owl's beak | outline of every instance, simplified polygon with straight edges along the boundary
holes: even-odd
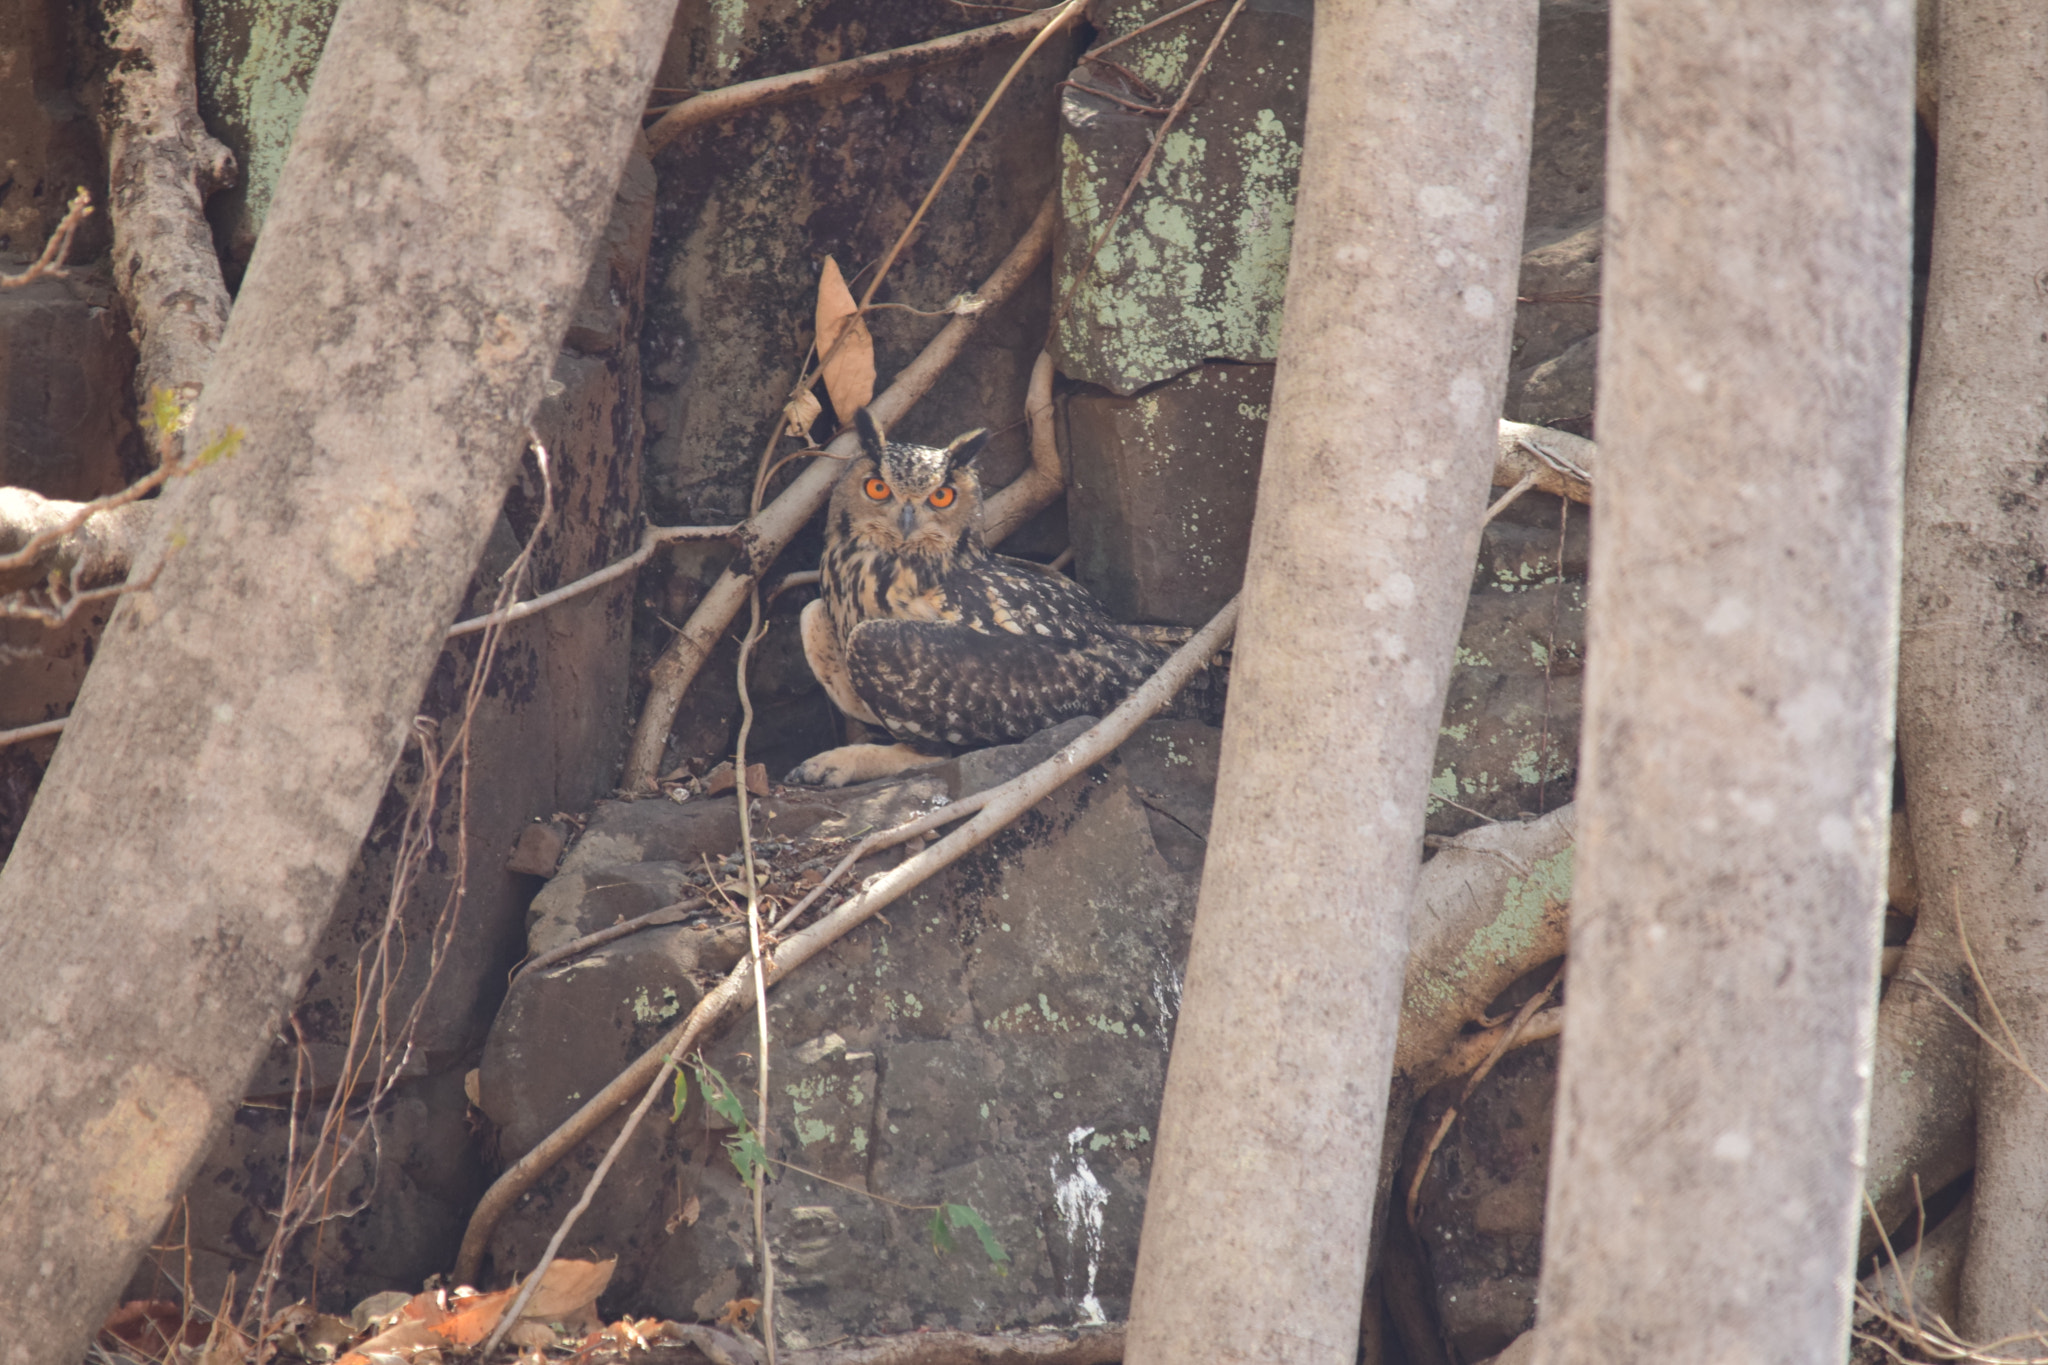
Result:
[[[916,528],[916,503],[907,501],[902,504],[899,516],[899,524],[902,535],[908,537],[913,534]]]

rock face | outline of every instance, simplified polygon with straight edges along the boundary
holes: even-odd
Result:
[[[99,14],[58,0],[12,0],[0,8],[0,251],[24,261],[38,255],[78,186],[89,188],[97,205],[106,204],[104,160],[91,116],[78,95],[94,40],[87,33]],[[88,262],[104,252],[112,237],[104,214],[87,219],[76,240],[73,261]]]
[[[1093,387],[1076,390],[1064,405],[1069,462],[1068,521],[1076,553],[1075,575],[1119,619],[1201,626],[1237,591],[1247,554],[1273,370],[1267,365],[1204,364],[1128,399]]]
[[[201,113],[211,131],[234,149],[240,171],[237,182],[212,198],[207,205],[227,279],[238,282],[259,233],[340,0],[195,0],[197,72]]]
[[[770,1224],[786,1343],[821,1342],[849,1332],[1081,1322],[1121,1316],[1127,1304],[1156,1107],[1178,1000],[1218,732],[1184,721],[1143,728],[1116,758],[1079,776],[987,846],[812,961],[771,996],[771,1156],[788,1163],[771,1185]],[[653,930],[603,947],[586,959],[521,978],[492,1032],[482,1076],[483,1107],[501,1126],[501,1156],[515,1155],[682,1015],[711,973],[738,956],[732,927]],[[580,1233],[622,1258],[612,1292],[641,1311],[706,1317],[756,1284],[749,1200],[722,1148],[730,1132],[693,1089],[681,1121],[638,1136]],[[902,780],[826,795],[780,795],[757,802],[774,857],[801,858],[824,843],[1006,777],[1080,727],[1073,723],[1023,746],[985,752]],[[585,886],[643,884],[719,845],[730,796],[676,806],[655,802],[602,808],[559,876]],[[491,1248],[494,1273],[509,1276],[540,1249],[595,1157],[589,1144],[502,1225]],[[928,1205],[972,1207],[1009,1259],[1003,1275],[964,1228],[952,1253],[934,1252]],[[753,1106],[755,1040],[750,1016],[706,1055]],[[570,910],[565,896],[535,922],[536,936],[602,916]]]
[[[1117,41],[1116,57],[1084,63],[1071,74],[1061,102],[1061,217],[1057,234],[1055,292],[1065,305],[1054,330],[1054,356],[1063,375],[1127,396],[1213,358],[1268,362],[1277,356],[1305,109],[1312,9],[1305,0],[1258,5],[1242,12],[1201,75],[1198,97],[1164,138],[1148,177],[1113,224],[1111,219],[1175,95],[1194,74],[1219,20],[1206,11],[1132,37],[1161,10],[1146,0],[1118,0],[1091,8],[1100,46]]]
[[[1500,1350],[1534,1323],[1556,1078],[1557,1042],[1550,1039],[1508,1054],[1468,1101],[1434,1158],[1419,1199],[1417,1232],[1434,1286],[1434,1306],[1444,1338],[1460,1360],[1477,1361]],[[1419,1157],[1419,1144],[1435,1131],[1450,1095],[1421,1107],[1410,1130],[1410,1164]]]

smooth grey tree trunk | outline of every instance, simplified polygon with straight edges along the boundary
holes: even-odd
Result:
[[[1407,4],[1332,5],[1317,13],[1306,137],[1279,364],[1249,559],[1215,811],[1182,1011],[1176,1030],[1133,1298],[1127,1362],[1260,1361],[1350,1365],[1355,1356],[1371,1211],[1421,846],[1428,773],[1472,571],[1504,390],[1527,172],[1537,15],[1535,1],[1420,0]]]
[[[0,885],[0,989],[11,1019],[0,1038],[0,1354],[8,1362],[74,1362],[222,1124],[290,1002],[391,771],[445,631],[493,522],[610,204],[671,18],[673,0],[446,2],[349,0],[337,18],[270,215],[195,416],[193,450],[233,426],[245,434],[235,456],[174,485],[158,512],[161,577],[120,605]]]
[[[2048,202],[2048,17],[2037,0],[1942,0],[1939,70],[1941,121],[1932,270],[1907,478],[1905,630],[1901,656],[1901,746],[1924,922],[1951,930],[1959,906],[1992,997],[2036,1070],[2048,1070],[2048,580]],[[2048,1296],[2048,1096],[2007,1063],[1986,1052],[1979,1061],[1977,1196],[1964,1278],[1961,1328],[1973,1340],[2040,1330]]]
[[[1841,1360],[1845,1350],[1877,987],[1889,796],[1910,235],[1912,8],[1907,0],[1848,7],[1769,0],[1615,0],[1599,428],[1603,460],[1594,551],[1570,980],[1535,1353],[1542,1365],[1607,1361],[1803,1363]]]

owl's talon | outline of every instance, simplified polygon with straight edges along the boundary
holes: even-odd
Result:
[[[789,784],[836,788],[890,776],[943,761],[940,757],[921,752],[908,744],[854,744],[821,752],[792,770],[785,780]]]

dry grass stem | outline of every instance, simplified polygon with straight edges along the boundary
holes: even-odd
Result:
[[[2016,1036],[2006,1020],[1986,982],[1969,941],[1958,894],[1954,911],[1957,936],[1980,999],[1990,1011],[2004,1038],[2003,1042],[1993,1036],[1962,1006],[1942,991],[1922,973],[1915,971],[1915,978],[1975,1032],[1988,1048],[2019,1071],[2038,1088],[2048,1091],[2048,1085],[2023,1054]]]

